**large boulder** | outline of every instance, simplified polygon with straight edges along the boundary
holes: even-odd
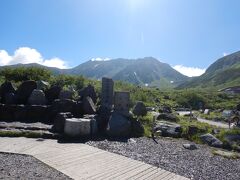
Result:
[[[91,97],[93,102],[96,103],[97,99],[97,97],[94,87],[95,86],[89,85],[87,87],[83,88],[79,91],[79,96],[81,97],[81,101],[82,100],[87,97]]]
[[[76,106],[77,102],[76,104],[76,101],[68,99],[62,99],[64,100],[56,99],[52,104],[51,108],[52,112],[58,114],[56,113],[63,112],[74,112],[74,110]]]
[[[137,116],[145,116],[147,114],[147,110],[145,104],[143,102],[139,101],[140,102],[137,102],[133,109],[133,114]]]
[[[214,136],[212,134],[208,133],[206,134],[200,136],[200,137],[203,142],[208,144],[209,146],[221,148],[223,146],[223,142],[222,142]]]
[[[42,90],[34,89],[28,100],[28,104],[33,105],[45,105],[47,102],[44,92]]]
[[[61,90],[59,94],[59,99],[73,99],[74,92],[69,90]]]
[[[73,116],[70,112],[66,112],[64,113],[58,113],[54,120],[53,131],[59,133],[63,133],[64,131],[64,127],[66,119],[74,117]]]
[[[45,91],[45,95],[47,99],[48,103],[48,104],[52,104],[54,100],[58,99],[61,89],[61,87],[55,85],[55,86],[50,87],[49,89]]]
[[[158,121],[156,124],[155,128],[154,129],[155,133],[156,131],[160,131],[162,136],[169,137],[177,137],[175,138],[181,137],[182,129],[181,125],[174,123],[166,121]]]
[[[0,95],[1,103],[5,103],[4,104],[6,103],[6,98],[5,100],[6,94],[13,93],[17,92],[16,91],[14,87],[11,82],[7,81],[3,83],[0,88]]]
[[[92,97],[87,97],[83,99],[83,108],[84,114],[95,114],[96,113],[96,109],[94,103],[91,98]]]
[[[165,105],[161,107],[160,106],[159,112],[162,113],[172,113],[172,110],[170,106]]]
[[[49,86],[50,88],[50,84],[49,83],[45,81],[40,80],[38,81],[37,82],[37,89],[42,90],[46,90]]]
[[[233,145],[234,144],[240,144],[240,134],[228,134],[224,136],[224,138],[228,143]]]
[[[124,116],[118,113],[114,112],[113,112],[109,120],[107,129],[106,130],[107,135],[109,135],[111,137],[128,137],[130,135],[131,131],[131,122]]]
[[[16,94],[17,96],[17,100],[18,104],[27,104],[28,99],[30,96],[33,90],[37,88],[37,83],[35,81],[29,80],[28,81],[24,81],[19,87],[17,90]]]
[[[157,120],[164,120],[174,122],[178,122],[179,120],[179,118],[173,114],[167,113],[160,113],[157,118]]]
[[[8,105],[12,104],[16,104],[17,103],[17,99],[15,94],[13,93],[8,93],[6,94],[5,95],[5,104],[10,104]]]

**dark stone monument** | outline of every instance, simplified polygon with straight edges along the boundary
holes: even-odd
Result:
[[[103,77],[102,80],[102,88],[101,101],[101,105],[99,109],[98,127],[100,131],[100,132],[104,132],[106,129],[109,119],[110,118],[113,104],[113,98],[114,94],[113,92],[114,84],[113,80],[109,78]]]
[[[102,87],[101,106],[106,107],[110,109],[112,109],[113,101],[114,92],[113,94],[114,87],[114,83],[113,80],[109,78],[103,77],[102,80]]]
[[[124,115],[128,115],[129,113],[129,108],[130,104],[129,106],[130,100],[130,93],[128,92],[115,92],[114,99],[114,111],[115,111],[119,113]]]

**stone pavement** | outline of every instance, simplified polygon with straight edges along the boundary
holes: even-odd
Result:
[[[138,161],[119,155],[102,150],[85,144],[79,143],[58,143],[57,140],[51,140],[47,139],[42,141],[37,139],[24,138],[22,137],[18,138],[14,138],[0,137],[0,152],[4,152],[24,154],[31,155],[48,165],[65,174],[74,179],[98,179],[96,180],[105,179],[151,179],[158,180],[156,179],[167,180],[175,179],[178,180],[184,180],[188,178],[186,178],[145,163]]]

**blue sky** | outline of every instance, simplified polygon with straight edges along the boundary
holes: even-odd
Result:
[[[236,0],[20,0],[0,0],[0,65],[35,62],[51,66],[56,66],[61,68],[68,67],[72,67],[93,58],[97,59],[114,58],[139,58],[148,56],[152,56],[171,65],[179,70],[184,70],[189,76],[196,75],[198,70],[200,71],[206,68],[217,59],[226,55],[240,50],[240,25],[239,21],[240,17],[240,1]]]

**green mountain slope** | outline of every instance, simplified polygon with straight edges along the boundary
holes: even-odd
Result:
[[[180,88],[224,88],[230,86],[240,85],[240,51],[235,53],[234,53],[219,59],[211,65],[210,66],[203,75],[193,78],[177,87]]]
[[[133,60],[134,62],[123,69],[119,72],[114,75],[112,79],[127,81],[136,84],[141,84],[139,85],[148,84],[149,86],[168,87],[172,87],[188,79],[187,78],[187,77],[181,74],[175,70],[169,65],[165,63],[159,62],[158,60],[151,57],[146,58]]]
[[[135,59],[115,59],[107,61],[88,61],[68,71],[69,74],[81,74],[87,77],[98,79],[105,77],[109,77],[115,80],[120,80],[128,82],[139,85],[145,85],[161,87],[173,87],[186,80],[189,79],[175,70],[169,65],[161,62],[154,58],[150,57],[145,58]]]
[[[169,65],[161,62],[154,58],[150,57],[135,59],[116,59],[105,61],[88,61],[70,69],[61,69],[43,66],[38,64],[20,64],[9,66],[0,67],[0,68],[11,67],[18,67],[23,66],[27,67],[36,66],[45,68],[51,71],[55,74],[63,74],[78,75],[82,75],[89,78],[100,79],[103,77],[109,77],[115,80],[120,80],[124,81],[138,85],[143,85],[154,86],[162,88],[166,88],[175,87],[189,78],[185,76],[178,72]]]

